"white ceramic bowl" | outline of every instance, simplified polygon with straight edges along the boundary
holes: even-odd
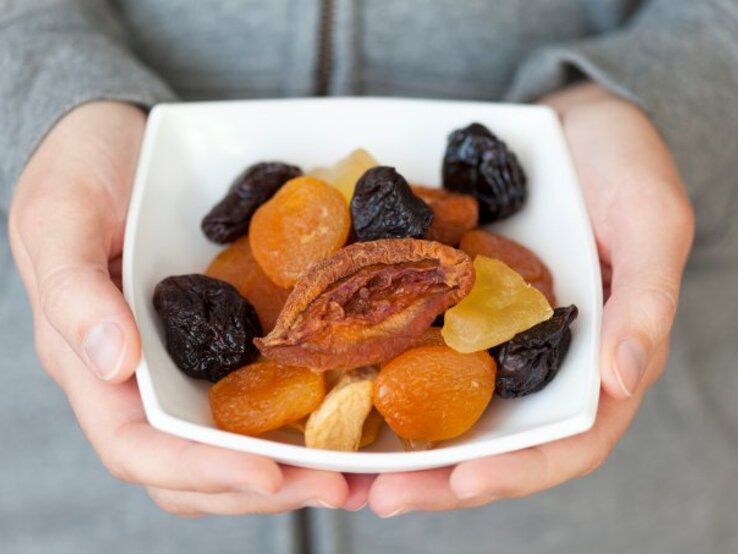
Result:
[[[129,212],[125,239],[124,270],[125,295],[135,314],[143,342],[143,357],[136,373],[147,418],[155,428],[187,439],[267,456],[297,466],[362,473],[416,470],[454,464],[464,460],[520,449],[589,430],[594,421],[599,393],[598,351],[602,300],[597,252],[577,178],[555,113],[544,107],[482,103],[368,98],[343,98],[168,104],[156,106],[149,119]],[[153,288],[163,277],[202,271],[220,248],[204,238],[199,222],[245,166],[263,160],[281,160],[307,168],[331,164],[356,147],[367,148],[382,164],[395,166],[411,183],[438,184],[447,134],[475,120],[486,125],[514,149],[529,178],[529,199],[520,213],[490,227],[532,248],[551,268],[560,305],[576,304],[581,312],[574,325],[572,346],[556,378],[542,391],[521,399],[507,400],[494,397],[486,413],[470,432],[427,452],[403,452],[397,439],[387,428],[373,446],[355,454],[305,448],[299,444],[302,436],[281,431],[258,439],[218,430],[212,422],[207,397],[209,384],[186,377],[176,367],[165,350],[162,329],[152,305]]]

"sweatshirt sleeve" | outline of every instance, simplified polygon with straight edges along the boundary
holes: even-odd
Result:
[[[0,0],[0,210],[7,210],[14,185],[27,161],[45,135],[61,117],[74,108],[84,103],[97,100],[120,100],[150,108],[156,102],[173,99],[174,95],[166,84],[135,57],[126,39],[125,29],[106,0]]]
[[[738,257],[738,159],[738,0],[651,0],[644,3],[625,26],[613,32],[570,43],[548,46],[532,54],[519,69],[508,96],[513,101],[532,101],[567,84],[574,79],[585,76],[638,105],[649,115],[671,149],[694,204],[697,221],[695,252],[713,258],[726,249],[734,249],[733,260]]]

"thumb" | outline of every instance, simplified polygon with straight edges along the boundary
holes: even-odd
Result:
[[[140,355],[140,341],[132,314],[120,292],[111,279],[108,268],[108,261],[113,253],[116,234],[115,211],[109,204],[109,196],[81,186],[67,188],[63,194],[38,195],[31,210],[24,210],[25,214],[32,213],[32,218],[20,216],[18,225],[21,244],[27,255],[28,269],[36,290],[31,292],[34,307],[64,339],[89,369],[104,381],[121,382],[132,376]]]
[[[616,398],[627,398],[634,394],[658,349],[668,338],[677,308],[681,277],[691,243],[693,230],[692,214],[688,203],[679,195],[671,194],[668,186],[663,194],[641,200],[640,206],[636,211],[612,206],[612,212],[623,214],[617,217],[618,236],[613,242],[610,253],[612,272],[611,294],[604,307],[602,337],[602,383],[607,393]],[[649,376],[654,381],[657,376]]]

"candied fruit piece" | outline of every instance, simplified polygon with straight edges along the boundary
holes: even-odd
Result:
[[[470,293],[454,307],[446,311],[442,333],[447,345],[460,352],[474,352],[487,349],[509,340],[515,335],[551,317],[553,312],[544,295],[537,289],[525,283],[521,276],[501,261],[480,256],[474,259],[475,283]]]
[[[256,436],[302,419],[319,407],[325,396],[325,387],[323,375],[304,368],[284,365],[271,361],[265,361],[242,367],[214,385],[209,392],[209,400],[214,421],[219,428],[239,434]]]
[[[156,286],[153,299],[154,307],[164,324],[166,348],[178,368],[189,377],[217,381],[236,369],[253,361],[258,355],[253,339],[263,334],[254,307],[230,284],[204,275],[192,274],[165,278]]]
[[[354,234],[359,241],[370,241],[387,238],[423,238],[432,222],[433,213],[430,207],[412,192],[406,180],[393,167],[379,166],[367,171],[358,181],[350,205]]]
[[[230,242],[247,233],[250,221],[256,209],[276,193],[285,182],[302,174],[301,170],[297,167],[278,162],[262,162],[249,167],[235,179],[227,194],[203,219],[201,227],[205,235],[211,240],[218,243],[225,243]]]
[[[347,202],[351,201],[357,181],[368,170],[380,164],[372,157],[370,153],[363,149],[357,149],[352,151],[349,155],[338,161],[333,167],[326,167],[316,168],[308,172],[308,176],[314,177],[322,180],[328,183],[341,192]]]
[[[463,234],[477,226],[479,213],[478,202],[473,196],[454,193],[444,189],[414,185],[410,187],[414,194],[426,202],[433,212],[433,220],[426,234],[426,239],[440,242],[452,246],[458,245]]]
[[[310,177],[299,177],[288,182],[267,202],[260,207],[252,218],[249,234],[250,245],[254,256],[262,269],[275,284],[284,288],[292,287],[310,265],[338,251],[345,244],[350,228],[350,217],[346,201],[338,191],[324,182]]]
[[[547,266],[530,250],[521,244],[503,236],[497,235],[483,229],[476,229],[464,233],[459,244],[459,248],[468,254],[473,259],[479,255],[500,260],[522,276],[524,280],[538,289],[545,295],[551,306],[556,305],[556,299],[553,290],[553,277]]]
[[[579,313],[575,305],[567,307],[556,308],[551,318],[517,335],[509,341],[492,350],[498,364],[498,372],[496,378],[497,393],[502,397],[509,398],[524,396],[541,390],[554,378],[568,350],[571,340],[570,325]]]
[[[271,281],[260,267],[253,255],[248,237],[241,237],[217,255],[211,262],[205,271],[206,275],[232,284],[244,298],[248,300],[255,308],[260,320],[263,332],[267,333],[272,330],[289,294],[289,290],[278,286]]]
[[[312,266],[295,286],[272,332],[265,337],[256,339],[255,344],[266,357],[282,362],[308,366],[317,370],[346,369],[384,362],[411,346],[416,338],[430,326],[436,316],[465,296],[473,286],[473,268],[470,258],[463,252],[436,242],[408,239],[389,239],[353,244]]]
[[[374,405],[394,432],[404,439],[415,441],[439,441],[454,438],[469,430],[483,413],[492,397],[495,379],[495,363],[487,351],[465,354],[459,353],[446,346],[428,346],[409,350],[382,366],[374,387]]]
[[[522,206],[527,196],[527,179],[514,153],[508,149],[507,145],[479,123],[473,123],[466,127],[455,131],[449,136],[442,169],[443,187],[456,192],[474,195],[479,202],[479,218],[481,223],[487,223],[504,218],[518,211]]]

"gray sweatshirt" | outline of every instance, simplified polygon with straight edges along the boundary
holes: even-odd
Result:
[[[672,149],[697,211],[698,233],[693,263],[686,277],[682,312],[676,326],[670,371],[647,398],[637,420],[603,471],[533,498],[444,515],[412,515],[382,523],[365,511],[356,515],[314,512],[307,523],[296,515],[179,521],[154,509],[141,491],[108,478],[77,428],[60,392],[43,376],[32,353],[30,316],[0,228],[0,361],[6,380],[0,395],[0,552],[153,551],[282,552],[359,553],[379,551],[430,552],[738,552],[738,473],[735,468],[738,438],[735,314],[738,310],[738,217],[738,0],[186,0],[0,0],[0,219],[4,220],[18,175],[48,130],[67,112],[92,99],[116,99],[148,107],[159,101],[321,95],[394,95],[530,102],[585,75],[639,105],[648,113]]]

